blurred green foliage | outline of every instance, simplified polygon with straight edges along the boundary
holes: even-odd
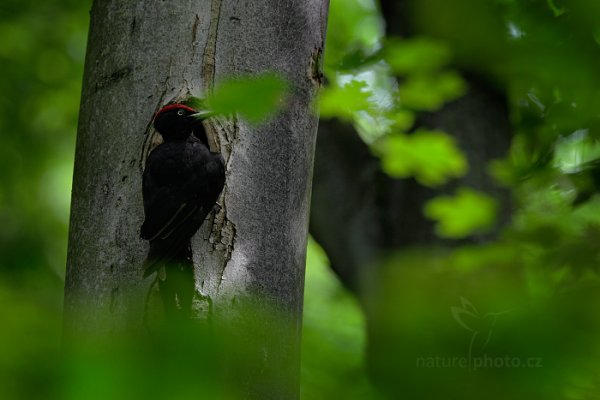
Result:
[[[422,37],[409,40],[396,38],[392,38],[388,39],[384,48],[384,59],[390,66],[393,71],[398,74],[422,74],[426,72],[435,71],[446,66],[451,61],[451,54],[450,49],[446,46],[429,38]]]
[[[528,255],[520,249],[515,253],[513,243],[502,243],[469,250],[461,248],[460,255],[442,250],[420,249],[390,258],[387,266],[380,270],[382,285],[372,299],[380,306],[371,317],[373,379],[391,395],[401,393],[409,398],[430,398],[472,399],[483,397],[494,399],[591,399],[597,396],[599,380],[597,361],[600,349],[596,340],[600,322],[594,309],[599,293],[596,278],[565,284],[564,277],[553,276],[554,283],[533,277],[527,271]],[[541,291],[534,295],[533,281],[545,288],[554,287],[553,292]],[[474,262],[478,267],[463,268],[465,263]],[[556,282],[564,281],[558,294]]]
[[[600,240],[600,157],[599,132],[600,3],[594,0],[565,1],[555,0],[444,0],[408,1],[407,19],[418,36],[411,38],[385,38],[377,5],[368,0],[332,0],[324,68],[328,83],[319,101],[322,117],[350,120],[381,161],[383,171],[396,178],[413,177],[426,186],[438,187],[464,175],[468,169],[466,153],[445,132],[414,130],[419,113],[437,110],[470,90],[459,70],[477,74],[507,96],[514,136],[510,152],[503,160],[489,160],[490,176],[512,191],[514,211],[495,241],[477,245],[468,240],[492,227],[500,216],[494,199],[467,187],[423,205],[424,214],[436,222],[438,236],[465,240],[453,249],[438,247],[414,248],[382,258],[361,308],[328,270],[326,256],[316,243],[309,242],[303,339],[302,397],[306,399],[353,398],[505,398],[596,399],[600,390],[599,349],[600,319],[595,309],[599,291]],[[196,398],[200,391],[208,398],[240,397],[210,365],[221,342],[207,331],[168,331],[164,347],[126,337],[119,343],[102,343],[65,355],[60,350],[62,294],[75,134],[90,1],[50,0],[43,2],[4,0],[0,6],[0,142],[0,343],[0,399],[162,398]],[[221,113],[237,112],[254,122],[281,106],[285,85],[274,75],[255,80],[226,81],[216,90],[208,105]],[[252,101],[255,91],[270,93],[264,103]]]
[[[329,266],[326,254],[313,240],[309,240],[306,275],[302,349],[302,399],[329,399],[334,398],[357,399],[378,399],[378,395],[367,378],[365,368],[364,351],[366,344],[366,321],[356,300],[342,286]]]
[[[0,247],[1,273],[15,279],[26,278],[30,273],[40,280],[40,275],[46,275],[42,287],[53,285],[56,289],[62,285],[66,247],[70,185],[74,152],[74,145],[87,26],[87,2],[69,1],[51,1],[40,4],[36,2],[6,0],[0,7],[0,67],[2,74],[0,89],[2,96],[0,112],[0,129],[2,136],[0,150],[0,179],[2,190],[0,197]],[[51,297],[59,308],[61,297]]]
[[[369,99],[371,94],[367,89],[367,83],[354,80],[347,83],[342,86],[332,85],[322,92],[319,101],[319,105],[318,109],[322,117],[337,117],[345,120],[352,121],[356,110],[368,110],[370,107]]]
[[[7,0],[0,5],[0,156],[0,300],[0,338],[3,344],[0,353],[0,398],[7,399],[48,397],[53,398],[53,391],[60,374],[58,362],[61,330],[62,300],[75,137],[87,30],[89,2],[72,0],[38,2]]]
[[[491,228],[494,224],[497,209],[497,205],[494,199],[490,196],[468,188],[459,188],[455,197],[445,196],[438,197],[429,201],[424,208],[424,212],[426,216],[439,222],[436,228],[437,234],[443,237],[460,238],[467,237],[474,233]]]
[[[457,147],[453,138],[441,131],[432,131],[418,130],[410,135],[399,133],[389,134],[382,138],[379,143],[375,143],[376,152],[380,155],[383,169],[388,175],[395,177],[405,177],[414,176],[420,182],[429,186],[438,186],[447,182],[452,178],[460,177],[467,172],[468,165],[463,153]]]
[[[592,0],[569,2],[554,0],[446,0],[404,1],[402,22],[416,35],[408,39],[384,38],[367,10],[358,26],[372,22],[371,38],[344,42],[330,30],[327,43],[337,47],[332,58],[326,58],[330,88],[323,91],[325,99],[349,81],[360,88],[361,101],[343,96],[336,97],[338,115],[328,111],[323,115],[352,121],[381,163],[383,171],[395,178],[415,177],[422,185],[438,187],[466,174],[468,148],[459,148],[447,134],[424,132],[413,127],[420,111],[434,112],[470,90],[458,71],[486,82],[492,90],[507,96],[513,138],[510,152],[502,160],[488,160],[488,176],[511,191],[513,202],[510,218],[501,215],[495,199],[472,188],[460,187],[453,194],[435,198],[422,206],[424,215],[435,221],[437,236],[456,239],[453,249],[433,245],[393,252],[374,270],[376,289],[368,292],[369,340],[369,367],[376,386],[392,397],[402,395],[407,398],[505,398],[592,399],[600,393],[600,370],[597,365],[599,321],[594,305],[599,291],[600,235],[598,216],[600,180],[598,70],[600,66],[600,5]],[[478,235],[492,228],[499,217],[504,226],[495,241],[476,246]],[[365,7],[366,1],[353,6],[333,1],[331,7]],[[355,18],[351,12],[335,14],[334,19]],[[464,320],[458,320],[452,310],[458,307]],[[539,366],[527,363],[530,358],[540,360]],[[493,365],[474,366],[487,360]]]
[[[232,78],[218,83],[209,95],[204,99],[192,98],[189,102],[198,109],[202,110],[206,109],[213,113],[227,115],[237,114],[254,124],[261,122],[283,107],[288,89],[288,84],[284,79],[273,73],[266,73],[257,76],[239,77]]]

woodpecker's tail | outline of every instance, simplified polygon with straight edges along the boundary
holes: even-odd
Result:
[[[161,260],[153,257],[152,258],[150,253],[144,263],[144,270],[143,277],[145,278],[149,276],[155,272],[157,272],[157,275],[160,280],[164,280],[166,277],[166,270],[165,268],[168,261]]]
[[[151,275],[152,273],[157,272],[160,279],[164,281],[164,270],[166,265],[172,264],[183,263],[187,262],[192,263],[192,256],[191,245],[189,241],[181,243],[158,240],[150,242],[150,248],[146,259],[144,263],[144,270],[143,277],[145,278]]]
[[[151,243],[149,253],[144,265],[144,278],[156,272],[160,295],[167,315],[188,315],[191,309],[191,305],[194,291],[194,269],[190,244],[188,243],[175,253],[167,253],[158,245]]]

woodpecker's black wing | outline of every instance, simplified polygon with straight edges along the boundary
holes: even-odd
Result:
[[[195,234],[214,205],[224,185],[224,162],[220,155],[210,153],[204,144],[192,136],[187,142],[165,143],[157,147],[149,156],[143,178],[143,193],[146,218],[141,228],[141,237],[150,241],[151,247],[147,262],[145,275],[152,273],[154,264],[161,261],[169,261],[177,257],[183,247],[187,246],[191,237]]]
[[[165,143],[157,147],[150,155],[147,161],[143,176],[143,193],[145,220],[141,228],[141,237],[146,240],[154,241],[160,236],[164,237],[186,215],[191,213],[194,207],[192,186],[195,174],[187,171],[185,158],[186,142],[178,142],[174,143]]]
[[[188,195],[180,189],[166,186],[153,193],[153,201],[146,207],[146,217],[144,223],[141,228],[141,238],[149,241],[164,240],[170,236],[196,212],[198,211],[199,206],[192,197]],[[150,182],[151,178],[146,180]]]

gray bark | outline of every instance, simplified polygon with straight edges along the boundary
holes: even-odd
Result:
[[[255,369],[279,376],[278,386],[267,389],[260,397],[296,398],[297,394],[305,255],[315,135],[318,121],[309,108],[321,82],[315,67],[323,52],[328,0],[283,1],[279,0],[195,0],[187,2],[95,0],[92,10],[77,142],[65,294],[65,330],[68,335],[142,329],[153,289],[152,278],[142,279],[142,265],[149,245],[139,238],[139,227],[143,220],[141,177],[145,158],[157,140],[150,123],[155,112],[165,103],[208,92],[219,78],[270,71],[278,72],[291,83],[292,91],[283,111],[261,126],[252,126],[236,118],[220,118],[208,125],[213,148],[221,150],[227,165],[227,181],[220,201],[221,209],[211,214],[193,241],[196,295],[193,301],[196,317],[222,321],[238,315],[249,305],[245,298],[261,299],[258,306],[270,305],[285,322],[273,325],[268,339],[255,341],[263,363]]]

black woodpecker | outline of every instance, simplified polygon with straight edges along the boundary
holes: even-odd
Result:
[[[160,294],[167,314],[185,314],[190,310],[194,289],[191,237],[196,233],[215,204],[224,186],[225,180],[225,165],[221,154],[210,152],[206,132],[202,123],[203,119],[209,117],[212,113],[205,111],[201,112],[183,104],[171,104],[158,111],[154,118],[154,127],[164,141],[149,154],[143,176],[143,199],[145,220],[141,228],[141,238],[150,242],[150,248],[144,267],[144,278],[157,271]]]

